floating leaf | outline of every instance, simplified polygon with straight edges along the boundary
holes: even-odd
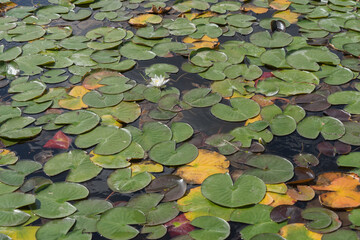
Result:
[[[262,180],[254,176],[246,175],[241,176],[233,183],[229,174],[223,174],[220,173],[209,176],[202,184],[201,191],[204,196],[213,202],[228,207],[239,207],[248,205],[260,202],[263,198],[265,194],[266,189],[265,185]],[[244,194],[246,191],[246,197]]]
[[[185,212],[185,217],[190,220],[192,220],[200,216],[216,216],[221,218],[225,220],[230,220],[230,216],[234,209],[220,206],[212,202],[207,199],[202,195],[200,187],[196,187],[191,189],[187,195],[177,201],[178,205],[180,211]]]
[[[176,200],[180,198],[185,194],[187,185],[185,181],[181,178],[177,176],[173,175],[162,175],[162,176],[155,178],[145,189],[145,191],[149,193],[158,192],[162,194],[164,194],[164,198],[162,200],[163,202],[167,202]]]
[[[101,217],[97,224],[97,228],[100,234],[107,238],[112,239],[130,239],[136,236],[139,232],[138,230],[128,225],[135,224],[142,224],[146,223],[146,218],[143,212],[132,208],[124,207],[116,207],[105,212]]]
[[[194,184],[200,184],[208,177],[214,174],[219,173],[227,173],[228,171],[229,163],[223,155],[204,149],[200,149],[199,154],[195,160],[182,167],[178,168],[175,174],[181,176],[186,182]]]
[[[343,124],[337,119],[330,117],[323,117],[311,116],[306,118],[298,124],[297,131],[300,135],[307,138],[314,139],[318,137],[319,133],[327,140],[334,140],[338,139],[345,134],[345,128]]]
[[[117,153],[121,151],[130,145],[131,140],[131,136],[129,131],[119,128],[111,126],[100,126],[87,133],[81,135],[77,137],[75,141],[75,145],[80,148],[88,148],[95,145],[97,146],[94,149],[94,153],[98,154],[107,155],[111,155]]]
[[[99,155],[92,152],[90,154],[90,160],[97,165],[98,165],[104,168],[115,168],[113,169],[129,167],[130,163],[129,160],[134,159],[139,159],[143,158],[145,153],[143,149],[140,145],[135,142],[131,142],[130,145],[120,152],[116,154],[110,155]]]
[[[293,165],[286,159],[279,156],[267,154],[256,156],[248,160],[245,164],[257,168],[255,169],[250,169],[245,171],[245,174],[256,176],[263,180],[265,183],[270,184],[285,182],[293,177]]]
[[[322,234],[316,233],[309,230],[301,223],[295,223],[284,226],[280,230],[280,235],[289,240],[303,239],[310,240],[321,240],[322,238]]]
[[[219,103],[215,105],[211,108],[211,113],[218,118],[219,118],[226,121],[243,121],[248,119],[254,117],[259,114],[260,110],[260,108],[258,104],[254,101],[250,99],[242,98],[234,98],[229,100],[232,107]]]
[[[196,227],[203,229],[201,230],[195,230],[190,232],[189,234],[192,238],[200,240],[205,238],[210,239],[226,239],[230,234],[230,225],[224,220],[220,218],[212,216],[202,216],[192,220],[191,224]]]
[[[62,114],[55,119],[54,123],[57,124],[64,125],[68,125],[63,130],[64,133],[71,134],[81,134],[88,131],[92,129],[99,123],[100,119],[100,117],[94,113],[89,111],[83,110],[79,110],[77,111],[68,112],[63,114]]]
[[[83,182],[95,177],[99,174],[102,169],[91,162],[89,156],[84,151],[78,150],[73,150],[66,153],[62,153],[55,156],[49,159],[44,166],[44,172],[49,176],[53,176],[70,169],[69,175],[68,173],[66,180],[72,182]]]
[[[182,144],[180,147],[176,148],[176,144],[175,141],[165,141],[155,145],[150,151],[149,153],[149,157],[154,161],[160,163],[164,165],[168,165],[173,166],[186,164],[194,160],[198,155],[198,150],[194,145],[187,143]]]
[[[41,127],[25,127],[27,126],[35,121],[35,119],[31,117],[15,117],[11,119],[2,124],[0,128],[0,136],[5,138],[14,139],[22,139],[34,137],[40,133],[42,129]]]
[[[35,214],[41,217],[50,218],[60,218],[68,216],[76,211],[75,207],[66,201],[76,200],[84,198],[88,196],[89,192],[86,187],[79,184],[73,183],[61,182],[49,185],[47,188],[43,189],[36,194],[37,204],[37,209],[33,210]]]
[[[147,186],[151,181],[151,177],[149,173],[145,172],[139,173],[132,177],[132,173],[131,168],[126,168],[124,169],[119,169],[112,173],[109,177],[107,181],[109,187],[114,191],[122,193],[128,193],[137,191]]]
[[[318,179],[315,185],[311,187],[315,190],[330,191],[320,195],[320,200],[323,205],[328,206],[332,208],[347,208],[356,207],[360,205],[359,193],[358,192],[359,178],[356,174],[346,173],[332,172],[324,173],[318,176]]]
[[[71,139],[62,132],[60,131],[58,131],[54,136],[54,137],[45,143],[44,148],[64,149],[68,149],[70,145],[71,141]]]

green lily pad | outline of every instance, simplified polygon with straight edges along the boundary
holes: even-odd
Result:
[[[178,18],[176,19],[162,25],[169,30],[170,34],[177,36],[186,35],[188,35],[196,31],[196,25],[191,22],[188,19],[184,18]]]
[[[172,138],[171,140],[173,140],[177,143],[182,142],[188,139],[192,136],[194,132],[193,128],[189,124],[181,122],[175,122],[171,124]]]
[[[124,97],[123,94],[102,94],[97,91],[92,91],[85,94],[82,99],[83,102],[90,107],[98,108],[102,108],[114,106],[118,104],[122,101]]]
[[[45,30],[40,26],[34,25],[20,25],[13,29],[7,31],[9,32],[7,32],[11,37],[11,35],[15,35],[12,37],[12,41],[21,42],[29,41],[37,39],[41,37],[45,34]]]
[[[159,225],[155,226],[144,226],[141,230],[141,234],[143,234],[150,233],[145,237],[148,239],[158,239],[166,235],[167,229],[164,225]]]
[[[356,146],[360,146],[360,139],[359,130],[360,124],[356,122],[346,122],[344,123],[345,129],[345,134],[338,140],[344,143],[349,144]]]
[[[168,29],[162,27],[155,29],[154,28],[152,25],[142,28],[140,28],[136,33],[137,36],[147,39],[157,39],[167,37],[169,34]]]
[[[293,37],[289,34],[284,32],[274,32],[271,36],[268,31],[262,31],[264,32],[259,32],[255,33],[250,36],[250,42],[256,45],[261,47],[272,48],[278,48],[283,47],[288,45],[293,41]]]
[[[69,26],[65,26],[63,27],[50,27],[46,29],[47,34],[46,34],[44,38],[46,39],[59,40],[63,39],[71,35],[72,33],[72,28]]]
[[[2,168],[0,170],[0,181],[8,185],[20,187],[24,182],[26,176],[38,170],[42,167],[40,163],[29,160],[22,160],[15,163],[17,164],[12,165],[8,165],[8,169]]]
[[[174,5],[173,4],[173,9],[174,9],[179,12],[186,12],[192,10],[190,9],[204,10],[208,9],[210,6],[206,1],[194,0],[190,1],[185,1],[178,3]]]
[[[149,151],[153,146],[159,143],[166,141],[171,140],[172,136],[172,133],[169,127],[159,122],[145,122],[141,130],[131,126],[126,127],[130,132],[132,136],[133,141],[134,141],[141,145],[141,146],[145,151]]]
[[[341,222],[338,217],[336,213],[328,209],[323,208],[319,208],[313,207],[315,208],[308,208],[301,212],[302,217],[307,220],[308,220],[312,221],[306,224],[306,226],[309,230],[320,233],[325,233],[332,232],[336,230],[341,227]]]
[[[87,48],[87,42],[90,40],[84,36],[71,36],[73,37],[66,38],[59,43],[61,47],[72,50],[81,50]]]
[[[267,51],[262,54],[260,58],[261,60],[264,64],[278,68],[290,68],[290,66],[286,61],[286,53],[284,49],[282,48],[278,49],[272,49]]]
[[[14,117],[14,118],[7,120],[0,128],[0,137],[2,137],[12,139],[24,139],[33,137],[37,135],[41,132],[42,128],[40,127],[25,127],[27,126],[35,121],[35,119],[31,117]]]
[[[239,127],[234,129],[229,133],[236,138],[231,141],[235,142],[239,141],[242,143],[242,147],[250,147],[251,145],[252,140],[256,140],[267,143],[273,140],[273,135],[269,130],[265,129],[252,129],[251,125],[247,125],[249,126]]]
[[[320,133],[324,138],[326,140],[335,140],[341,138],[345,133],[345,128],[342,122],[335,118],[331,117],[325,117],[311,116],[306,118],[299,123],[297,127],[297,131],[301,136],[312,139],[316,139]]]
[[[64,113],[57,117],[54,122],[56,124],[64,125],[68,125],[63,130],[64,133],[68,134],[72,134],[76,135],[81,134],[90,130],[96,127],[100,121],[100,117],[94,113],[90,111],[83,110],[79,110],[77,111],[73,111]]]
[[[63,219],[50,221],[39,228],[39,229],[36,233],[36,239],[41,240],[55,240],[60,238],[69,239],[90,240],[91,240],[91,234],[82,233],[81,231],[71,231],[70,233],[70,229],[74,226],[76,220],[68,218]]]
[[[271,131],[274,135],[279,136],[284,136],[290,134],[296,130],[296,122],[294,118],[290,116],[283,114],[281,114],[276,116],[271,120],[270,125]]]
[[[274,184],[284,182],[292,178],[294,174],[293,171],[293,166],[291,162],[284,158],[274,155],[266,154],[262,154],[264,155],[259,155],[252,158],[248,160],[245,164],[257,168],[255,169],[250,169],[245,171],[245,174],[256,176],[263,180],[266,184]]]
[[[344,110],[352,114],[360,114],[360,92],[356,91],[340,91],[332,94],[328,96],[327,100],[330,104],[334,105],[347,104],[344,108]]]
[[[49,176],[53,176],[65,171],[70,170],[67,176],[66,180],[72,182],[82,182],[86,181],[95,177],[100,173],[102,169],[91,162],[89,156],[84,151],[78,150],[73,150],[67,153],[62,153],[55,156],[49,159],[44,166],[44,172]]]
[[[238,77],[241,76],[247,80],[249,81],[254,80],[258,78],[262,75],[262,71],[259,67],[255,65],[251,65],[247,66],[246,64],[238,64],[236,65],[231,65],[225,68],[224,72],[227,77],[233,79]]]
[[[98,63],[111,63],[118,62],[120,59],[120,54],[118,50],[102,50],[94,52],[91,56],[90,56],[92,60],[96,61]]]
[[[212,5],[210,9],[211,11],[223,14],[227,12],[225,11],[236,11],[240,10],[241,6],[241,3],[233,1],[225,1],[217,3],[213,5]]]
[[[73,21],[83,20],[91,16],[92,15],[92,11],[88,9],[81,9],[77,11],[78,12],[72,11],[67,12],[69,13],[63,14],[61,16],[64,20]]]
[[[36,54],[32,55],[23,55],[15,59],[14,61],[18,66],[18,68],[22,71],[23,71],[22,75],[34,75],[39,74],[44,70],[38,66],[50,64],[55,62],[55,60],[53,57],[39,54]]]
[[[257,204],[253,206],[244,207],[237,209],[232,213],[231,217],[231,221],[244,223],[249,224],[254,224],[271,221],[270,214],[273,208],[273,207],[267,205]]]
[[[1,45],[0,61],[9,61],[13,60],[19,56],[22,52],[22,49],[19,47],[14,47],[7,49],[4,53],[3,50],[4,45]]]
[[[116,154],[112,155],[98,155],[96,154],[90,157],[90,160],[95,164],[101,167],[114,169],[123,168],[130,166],[130,164],[129,160],[134,159],[140,159],[144,157],[145,153],[143,149],[139,144],[135,142],[131,142],[131,144],[126,148],[120,152]]]
[[[69,76],[70,75],[63,75],[66,71],[59,69],[55,69],[57,70],[50,70],[44,73],[40,78],[41,81],[46,83],[53,84],[63,82],[67,80]]]
[[[257,203],[261,201],[265,195],[266,187],[263,181],[257,177],[248,175],[242,175],[233,183],[232,179],[228,173],[224,174],[218,173],[220,174],[214,174],[205,179],[201,187],[201,191],[204,196],[211,201],[217,204],[228,207],[239,207],[253,204]]]
[[[100,126],[87,133],[81,135],[77,137],[75,141],[75,145],[80,148],[88,148],[95,145],[97,146],[94,149],[94,153],[104,155],[109,155],[117,153],[121,151],[130,145],[131,140],[131,136],[130,132],[121,128],[110,126]],[[0,130],[1,133],[1,127]]]
[[[250,99],[242,98],[231,98],[230,101],[231,106],[219,103],[215,105],[211,108],[211,113],[216,117],[223,120],[232,122],[243,121],[248,119],[254,117],[259,114],[260,110],[260,106],[254,101]]]
[[[75,212],[77,210],[74,206],[67,202],[68,201],[76,200],[84,198],[88,196],[89,192],[87,188],[79,184],[73,183],[63,182],[58,183],[54,183],[43,189],[36,194],[37,204],[37,208],[32,211],[36,214],[41,217],[48,218],[60,218],[68,216]]]
[[[26,222],[30,217],[30,215],[24,212],[17,209],[18,208],[35,203],[35,198],[33,195],[14,192],[16,193],[8,193],[1,195],[0,196],[1,203],[0,206],[0,226],[14,226],[19,225]]]
[[[231,14],[233,15],[229,15],[226,19],[228,24],[234,27],[243,28],[247,28],[251,26],[254,22],[255,20],[256,22],[256,17],[250,15],[242,14]]]
[[[197,25],[197,31],[189,35],[189,37],[197,39],[199,39],[205,36],[205,35],[211,38],[216,38],[221,36],[223,32],[221,28],[216,24],[212,23],[208,23],[210,24],[201,24]]]
[[[105,85],[106,86],[99,87],[97,90],[105,94],[119,94],[129,90],[135,86],[136,82],[124,76],[108,76],[99,81],[99,84]]]
[[[142,172],[132,176],[132,172],[131,168],[125,168],[123,169],[119,169],[115,171],[111,174],[107,180],[107,183],[110,188],[111,189],[116,192],[125,193],[129,193],[137,191],[142,189],[146,187],[151,181],[151,175],[147,172]]]
[[[168,166],[174,166],[186,164],[192,161],[197,157],[198,153],[198,149],[194,145],[187,143],[182,144],[180,147],[176,148],[176,141],[165,141],[156,145],[151,149],[149,153],[149,157],[154,161],[162,164]]]
[[[131,42],[128,42],[121,47],[120,50],[121,55],[130,59],[141,60],[147,60],[152,59],[157,55],[153,52],[152,52],[150,47],[139,45],[135,44]]]
[[[21,115],[21,111],[18,107],[14,107],[7,105],[0,105],[0,123],[1,123],[9,119],[16,117],[20,117]]]
[[[68,217],[68,218],[76,220],[76,222],[74,228],[76,230],[82,230],[85,232],[97,232],[97,228],[96,225],[97,223],[100,219],[100,214],[114,207],[112,205],[110,202],[104,200],[96,199],[90,199],[88,200],[83,200],[78,202],[74,204],[74,207],[76,207],[77,211],[73,214]]]
[[[164,196],[163,194],[153,193],[147,193],[132,198],[126,206],[129,207],[140,210],[145,214],[146,218],[146,225],[150,225],[150,226],[162,224],[168,222],[174,218],[178,215],[179,211],[175,202],[160,203]]]
[[[200,216],[191,221],[191,225],[195,226],[196,227],[201,228],[201,230],[194,230],[189,233],[189,234],[193,239],[200,240],[204,239],[215,240],[222,240],[227,238],[230,234],[230,226],[227,221],[224,220],[224,219],[213,216]]]
[[[159,64],[154,64],[149,67],[148,66],[145,70],[145,74],[151,78],[155,77],[156,76],[164,76],[162,77],[167,78],[169,77],[169,73],[176,73],[180,70],[175,66],[170,64],[161,63],[157,63]]]
[[[119,104],[112,107],[98,108],[90,108],[89,110],[94,112],[98,115],[100,116],[107,115],[111,115],[121,122],[129,123],[134,121],[140,116],[141,112],[140,106],[136,103],[132,102],[120,102]]]
[[[220,102],[221,100],[221,96],[217,93],[210,93],[212,89],[208,88],[196,88],[191,90],[184,94],[183,99],[183,101],[190,105],[192,107],[209,107],[214,105]]]
[[[29,81],[31,82],[27,82],[20,84],[15,85],[11,87],[8,91],[10,93],[19,93],[12,96],[12,100],[19,101],[27,101],[35,98],[43,94],[47,86],[43,83],[38,81]]]
[[[304,50],[299,50],[292,53],[287,57],[287,63],[293,67],[293,68],[312,71],[318,71],[320,67],[318,63],[323,63],[332,65],[336,65],[340,63],[340,60],[337,55],[333,53],[328,50],[320,49],[302,49]]]
[[[218,52],[213,50],[212,51],[208,50],[209,51],[200,51],[195,55],[191,58],[191,62],[196,65],[202,67],[208,67],[212,66],[214,62],[224,62],[228,59],[227,58],[226,54],[222,52]]]
[[[142,224],[146,223],[146,218],[143,212],[132,208],[124,207],[117,207],[112,209],[111,209],[101,215],[101,217],[97,225],[98,232],[105,237],[109,239],[125,239],[123,240],[134,238],[140,232],[135,228],[128,225],[135,224]]]

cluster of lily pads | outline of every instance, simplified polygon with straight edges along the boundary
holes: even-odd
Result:
[[[360,145],[358,115],[360,111],[360,85],[356,82],[360,69],[360,23],[356,1],[348,0],[313,1],[305,0],[253,0],[248,2],[207,0],[170,1],[162,0],[49,0],[46,6],[19,6],[8,0],[0,0],[2,15],[0,19],[0,84],[4,94],[0,109],[0,140],[3,147],[0,152],[0,239],[37,240],[76,239],[132,239],[140,234],[148,239],[242,239],[249,240],[270,239],[307,240],[357,239],[360,225],[360,165],[355,147]],[[279,156],[267,153],[266,144],[289,135],[304,139],[322,140],[317,146],[320,155],[302,152],[292,156]],[[187,113],[207,112],[210,121],[236,124],[232,130],[206,136],[184,119]],[[107,189],[113,192],[105,199],[93,198],[93,193],[85,186],[106,171]],[[319,156],[336,157],[336,163],[345,171],[321,173],[318,177],[311,168],[323,161]],[[18,146],[25,143],[37,144],[48,139],[33,159],[19,159]],[[193,89],[177,89],[185,77],[201,80],[201,84],[193,83]],[[167,61],[174,56],[183,61],[176,66]],[[43,148],[58,149],[55,154],[47,152]],[[271,13],[271,18],[261,16],[267,12]],[[61,175],[65,181],[54,180]],[[287,28],[297,34],[286,33]]]

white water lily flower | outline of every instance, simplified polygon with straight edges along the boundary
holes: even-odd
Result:
[[[146,86],[151,87],[161,87],[169,81],[171,80],[169,79],[165,79],[165,77],[161,75],[159,76],[155,75],[155,76],[151,78],[151,82]]]

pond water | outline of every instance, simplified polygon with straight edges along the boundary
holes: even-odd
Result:
[[[0,239],[133,239],[292,239],[358,239],[360,222],[359,164],[358,160],[360,97],[358,79],[360,49],[360,22],[356,2],[351,0],[312,1],[306,0],[253,0],[244,2],[213,0],[125,0],[2,0],[0,4],[1,72],[0,140],[3,146],[0,155]],[[170,80],[161,86],[154,86],[156,77]],[[19,204],[5,204],[19,198]],[[17,209],[28,212],[16,216]],[[63,134],[56,139],[59,130]]]

